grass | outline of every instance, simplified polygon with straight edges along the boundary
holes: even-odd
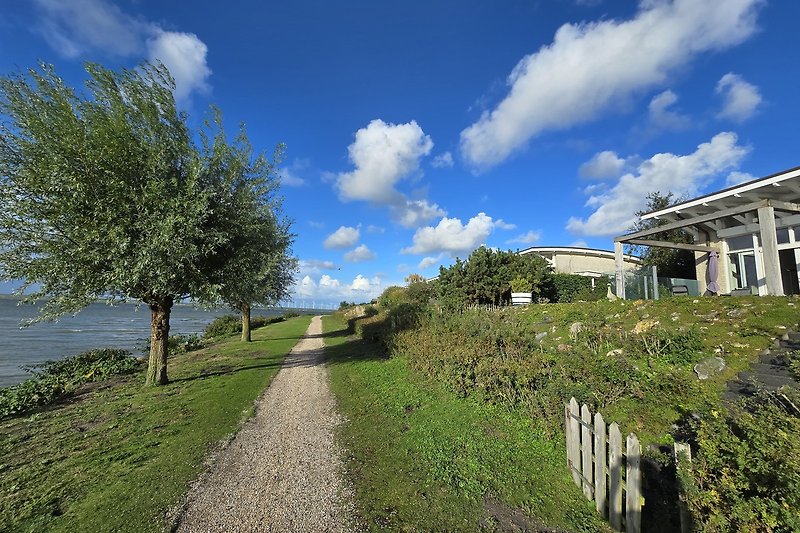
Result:
[[[403,358],[384,359],[376,345],[355,339],[341,315],[323,317],[332,387],[346,421],[340,431],[341,444],[348,450],[348,474],[355,490],[359,519],[364,529],[402,531],[489,531],[538,530],[542,528],[566,528],[572,531],[604,531],[605,527],[572,481],[564,466],[565,451],[561,443],[547,440],[534,428],[530,419],[518,412],[458,397],[410,370]]]
[[[252,413],[253,403],[279,369],[284,357],[306,330],[311,317],[299,317],[253,331],[253,343],[245,344],[232,337],[210,347],[171,358],[169,372],[172,382],[164,387],[143,388],[144,372],[85,387],[66,401],[35,414],[0,422],[0,531],[107,531],[132,532],[163,531],[167,511],[180,501],[189,484],[203,470],[203,461],[212,446],[235,432]]]

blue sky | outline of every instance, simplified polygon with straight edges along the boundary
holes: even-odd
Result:
[[[797,166],[798,90],[800,58],[794,38],[800,3],[794,1],[724,0],[712,2],[681,0],[418,1],[166,2],[151,0],[5,0],[0,8],[0,75],[18,72],[45,60],[74,86],[83,82],[82,61],[91,60],[113,68],[131,67],[148,58],[164,61],[177,81],[176,97],[195,127],[212,102],[222,108],[230,134],[243,121],[255,146],[270,153],[277,142],[287,143],[282,171],[286,213],[294,220],[295,254],[302,264],[295,290],[297,302],[367,301],[414,271],[427,276],[481,245],[504,249],[571,245],[611,249],[613,237],[626,231],[650,191],[693,196]]]

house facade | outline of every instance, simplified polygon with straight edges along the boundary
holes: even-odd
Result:
[[[624,296],[623,272],[625,263],[624,244],[642,245],[690,250],[695,254],[697,277],[702,294],[710,282],[716,280],[719,294],[742,294],[779,295],[800,294],[800,166],[702,196],[641,216],[642,220],[657,220],[665,222],[662,226],[615,237],[615,264],[617,296]],[[655,238],[658,232],[680,228],[693,236],[694,244],[680,244],[660,241]],[[718,254],[717,264],[709,271],[710,251]]]
[[[616,271],[615,253],[611,251],[578,247],[532,247],[517,252],[521,255],[533,253],[544,258],[557,273],[575,274],[590,277],[595,279]],[[641,259],[635,256],[625,254],[622,258],[623,270],[634,270],[640,267]]]

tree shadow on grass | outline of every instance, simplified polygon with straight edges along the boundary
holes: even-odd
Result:
[[[359,318],[349,319],[346,327],[324,333],[317,336],[325,339],[346,338],[351,337],[351,339],[334,345],[325,345],[324,360],[329,364],[343,364],[356,361],[381,360],[387,359],[388,355],[384,344],[376,340],[362,327],[362,338],[355,336],[356,326]]]
[[[258,369],[269,369],[279,367],[283,364],[282,360],[262,364],[237,367],[229,366],[207,371],[202,371],[194,375],[169,380],[169,384],[176,383],[189,382],[210,377],[234,374],[242,371]]]

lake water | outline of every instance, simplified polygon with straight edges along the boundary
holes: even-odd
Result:
[[[90,349],[108,347],[127,349],[140,356],[150,334],[150,312],[147,306],[129,303],[110,306],[103,303],[93,303],[75,316],[64,316],[56,322],[40,322],[24,328],[20,327],[21,322],[36,316],[37,309],[30,305],[17,305],[17,299],[0,296],[0,388],[20,382],[30,376],[19,366],[37,364],[77,354]],[[196,309],[189,305],[174,305],[170,320],[170,334],[200,334],[206,325],[218,316],[235,313],[226,309],[212,310]],[[284,309],[255,309],[252,314],[267,316],[282,314]]]

